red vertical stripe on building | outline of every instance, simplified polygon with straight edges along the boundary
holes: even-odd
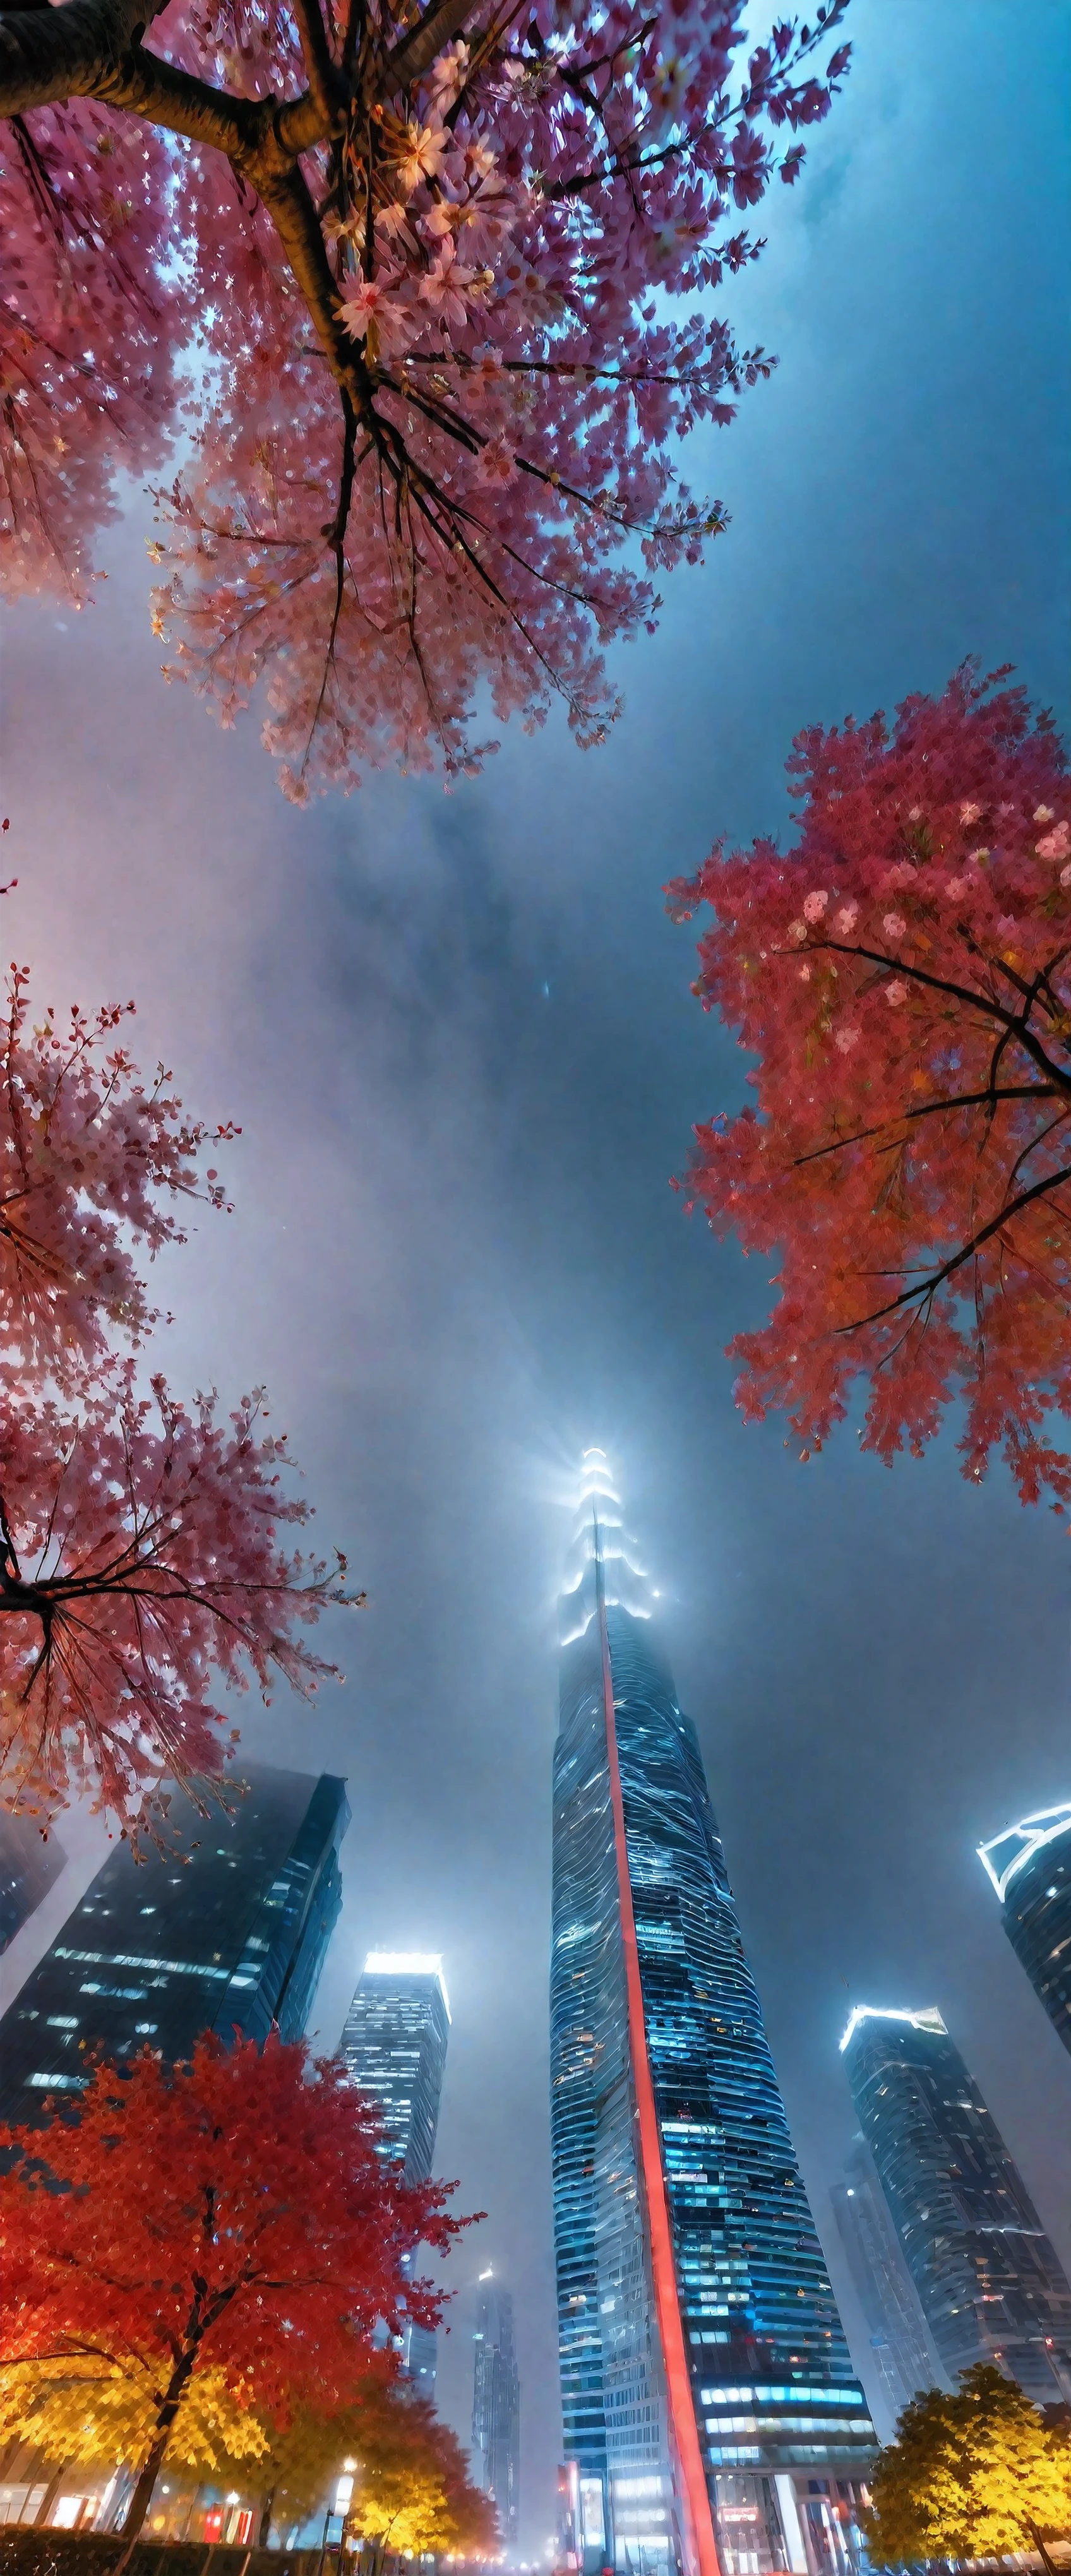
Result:
[[[649,2059],[627,1849],[601,1561],[596,1528],[596,1568],[607,1752],[619,1890],[620,1921],[625,1962],[630,2045],[648,2223],[654,2293],[666,2378],[671,2426],[681,2480],[681,2501],[689,2526],[684,2535],[690,2561],[688,2576],[722,2576],[700,2446],[684,2340],[655,2101]]]

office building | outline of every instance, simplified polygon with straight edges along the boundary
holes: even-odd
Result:
[[[586,1456],[574,1550],[563,1606],[559,1733],[555,1756],[551,2028],[552,2139],[560,2361],[567,2467],[576,2495],[577,2554],[588,2571],[606,2564],[655,2576],[761,2576],[777,2568],[833,2576],[859,2560],[858,2511],[876,2437],[851,2361],[793,2148],[691,1722],[681,1712],[658,1632],[657,1597],[640,1571],[601,1452]]]
[[[869,2366],[863,2374],[884,2439],[890,2439],[900,2414],[917,2392],[946,2385],[946,2376],[931,2339],[868,2149],[861,2138],[855,2140],[841,2180],[833,2186],[830,2199],[868,2336]]]
[[[50,1831],[46,1840],[34,1818],[0,1811],[0,1953],[6,1948],[36,1908],[64,1866],[66,1856],[56,1834]]]
[[[425,2182],[431,2177],[450,2024],[449,2006],[440,1956],[414,1953],[371,1952],[366,1959],[343,2030],[340,2052],[354,2083],[377,2100],[382,2122],[380,2154],[402,2166],[408,2183]],[[401,2347],[403,2370],[421,2395],[433,2396],[436,2368],[436,2338],[433,2332],[412,2324],[406,2328]]]
[[[1003,1925],[1013,1948],[1065,2047],[1071,2052],[1071,1803],[1031,1815],[979,1848],[979,1855],[1001,1902]]]
[[[286,2040],[303,2033],[342,1896],[337,1848],[350,1818],[343,1781],[249,1764],[226,1791],[229,1813],[214,1808],[185,1859],[149,1846],[137,1864],[126,1841],[117,1846],[0,2022],[0,2118],[35,2122],[47,2095],[80,2091],[85,2079],[79,2064],[87,2047],[123,2060],[148,2043],[171,2062],[188,2059],[197,2036],[211,2029],[229,2043],[236,2029],[262,2043],[275,2023]]]
[[[861,2006],[851,2014],[841,2045],[855,2110],[934,2344],[951,2381],[976,2362],[996,2362],[1018,2380],[1026,2395],[1039,2405],[1071,2399],[1071,2288],[991,2114],[936,2009],[890,2010]]]
[[[501,2544],[508,2550],[517,2545],[519,2515],[520,2397],[511,2295],[488,2273],[480,2277],[474,2330],[473,2467],[477,2482],[495,2503]]]

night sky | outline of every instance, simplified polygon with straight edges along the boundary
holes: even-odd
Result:
[[[349,1680],[314,1709],[241,1707],[251,1753],[347,1773],[354,1819],[343,1853],[347,1900],[316,2007],[322,2045],[333,2046],[367,1946],[441,1949],[454,2013],[439,2162],[488,2220],[453,2259],[459,2294],[439,2373],[442,2408],[465,2434],[471,2402],[468,2284],[491,2261],[515,2288],[522,2378],[524,2547],[550,2533],[558,2442],[546,2099],[550,1761],[555,1721],[552,1599],[572,1463],[588,1441],[611,1453],[656,1580],[682,1700],[695,1717],[791,2120],[838,2288],[844,2283],[826,2195],[853,2127],[836,2044],[851,2002],[939,2003],[1071,2264],[1071,2066],[1013,1958],[973,1845],[1017,1815],[1071,1795],[1071,1542],[1053,1516],[1023,1513],[999,1469],[980,1493],[959,1480],[953,1425],[923,1465],[861,1459],[852,1426],[803,1469],[777,1420],[746,1430],[734,1410],[726,1340],[768,1310],[767,1274],[687,1220],[667,1180],[687,1162],[691,1122],[739,1099],[744,1062],[690,996],[694,935],[664,919],[662,883],[697,866],[715,837],[785,828],[783,761],[795,730],[939,686],[965,654],[1014,665],[1031,690],[1067,719],[1069,16],[1063,0],[853,0],[854,71],[795,188],[766,201],[767,254],[731,291],[738,331],[782,360],[730,429],[698,440],[687,473],[732,513],[705,569],[671,578],[660,634],[620,654],[627,710],[607,749],[581,756],[557,722],[533,741],[513,732],[483,778],[456,791],[390,777],[300,814],[281,801],[252,720],[222,736],[192,697],[161,682],[146,612],[151,507],[139,494],[103,553],[111,576],[91,612],[22,611],[3,628],[4,810],[12,814],[5,952],[34,962],[39,1001],[138,997],[141,1061],[165,1056],[191,1109],[242,1124],[226,1165],[237,1213],[204,1219],[161,1283],[178,1316],[154,1356],[181,1390],[267,1381],[318,1506],[317,1532],[345,1547],[371,1607],[337,1629]],[[100,1861],[103,1829],[80,1817],[61,1828],[72,1862],[3,1964],[6,2000]]]

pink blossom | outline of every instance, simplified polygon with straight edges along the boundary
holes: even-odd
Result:
[[[828,905],[829,898],[827,890],[816,890],[808,894],[804,901],[803,912],[805,921],[813,925],[821,921]]]
[[[411,120],[407,128],[406,145],[398,161],[397,172],[399,185],[407,199],[423,181],[436,176],[450,145],[450,133],[441,126],[423,126]]]
[[[891,940],[897,941],[903,938],[908,928],[904,917],[895,912],[889,912],[883,918],[883,929],[887,937]]]
[[[924,809],[920,806],[916,805],[909,809],[909,814],[908,819],[913,822],[920,822],[923,818]]]
[[[809,963],[803,963],[798,971],[800,980],[806,983],[811,980],[812,971]]]
[[[960,808],[960,821],[965,826],[974,824],[980,819],[983,811],[982,805],[972,802],[964,802]]]
[[[468,319],[466,292],[471,291],[477,274],[457,262],[456,246],[451,238],[442,241],[435,264],[421,282],[420,295],[446,329],[452,331],[462,331]]]
[[[1061,885],[1067,887],[1071,882],[1071,865],[1061,870],[1060,881]]]
[[[1034,810],[1033,820],[1037,823],[1048,823],[1054,820],[1054,810],[1043,803]]]
[[[945,882],[946,892],[953,901],[959,900],[968,892],[968,880],[962,877],[953,875],[948,877]]]
[[[386,287],[376,282],[363,281],[355,291],[340,302],[339,311],[345,328],[355,340],[369,340],[369,334],[375,334],[375,351],[369,341],[369,357],[381,353],[388,356],[405,348],[417,334],[420,318]]]
[[[487,441],[481,450],[476,464],[476,480],[484,486],[502,488],[515,481],[518,471],[514,452],[503,436],[499,435]]]
[[[788,936],[798,943],[806,938],[806,923],[800,919],[796,919],[789,925]]]
[[[859,904],[853,901],[840,909],[836,916],[836,926],[845,939],[850,939],[855,929],[859,912]]]
[[[835,1033],[835,1044],[842,1053],[846,1054],[852,1050],[858,1041],[860,1033],[858,1026],[842,1026]]]
[[[891,1007],[898,1007],[907,999],[907,987],[900,978],[893,978],[884,988],[886,1000]]]
[[[1019,925],[1016,917],[1006,914],[998,917],[996,927],[999,934],[1009,937],[1017,931]]]
[[[983,865],[989,861],[990,852],[988,846],[980,846],[968,853],[970,864]]]
[[[1054,829],[1046,834],[1036,845],[1037,855],[1046,860],[1059,861],[1067,859],[1071,854],[1071,827],[1065,819],[1057,824]]]

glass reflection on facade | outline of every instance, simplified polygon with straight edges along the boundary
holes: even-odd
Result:
[[[762,2576],[765,2570],[845,2571],[859,2555],[858,2507],[876,2439],[851,2362],[793,2149],[691,1722],[682,1714],[655,1627],[652,1595],[638,1566],[601,1453],[589,1453],[569,1587],[563,1597],[559,1732],[554,1765],[554,1877],[551,1988],[552,2128],[560,2359],[566,2446],[576,2500],[577,2552],[589,2570],[605,2561],[652,2576]]]
[[[197,2037],[208,2028],[230,2042],[236,2029],[263,2044],[274,2022],[286,2040],[303,2033],[342,1896],[337,1849],[350,1818],[343,1781],[248,1764],[233,1785],[233,1812],[214,1811],[202,1826],[200,1844],[183,1859],[150,1847],[137,1864],[126,1842],[113,1852],[0,2022],[0,2117],[23,2123],[39,2120],[45,2095],[82,2090],[81,2057],[92,2045],[121,2060],[149,2043],[171,2062],[188,2059]]]
[[[917,2392],[946,2385],[946,2375],[933,2346],[868,2149],[859,2138],[846,2162],[843,2178],[832,2187],[830,2198],[869,2338],[870,2368],[885,2439],[891,2438],[899,2414]]]
[[[517,2542],[519,2516],[520,2391],[514,2339],[513,2305],[511,2294],[489,2278],[480,2282],[476,2307],[472,2430],[475,2474],[481,2487],[496,2503],[500,2539],[509,2548]]]
[[[994,2120],[937,2010],[881,2010],[861,2006],[852,2013],[841,2044],[853,2101],[931,2336],[951,2381],[979,2361],[997,2362],[1016,2380],[1037,2405],[1071,2400],[1071,2288]]]
[[[56,1834],[50,1831],[46,1839],[32,1816],[0,1813],[0,1953],[5,1949],[35,1910],[65,1864],[66,1856]]]
[[[979,1848],[979,1855],[1001,1901],[1004,1928],[1016,1954],[1066,2048],[1071,2052],[1071,1803],[1030,1816]]]
[[[402,2166],[408,2183],[425,2182],[431,2177],[451,2017],[439,1955],[375,1952],[368,1955],[347,2016],[339,2052],[354,2083],[377,2100],[383,2125],[379,2153]],[[437,2340],[433,2332],[410,2323],[400,2344],[402,2370],[423,2396],[433,2396],[437,2361]]]

